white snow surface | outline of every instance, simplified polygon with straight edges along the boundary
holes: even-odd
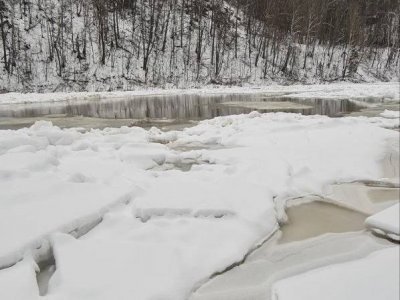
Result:
[[[15,265],[14,267],[3,270],[0,270],[0,299],[9,300],[23,300],[27,299],[32,300],[39,299],[39,292],[38,287],[36,281],[36,266],[32,259],[27,258]]]
[[[400,236],[400,207],[399,203],[394,205],[367,218],[366,221],[366,225],[372,228],[380,229],[386,233],[393,234]]]
[[[256,85],[247,85],[241,87],[209,86],[205,86],[200,88],[184,89],[162,89],[152,88],[127,91],[101,92],[74,92],[66,93],[62,92],[52,93],[10,93],[0,94],[0,104],[32,103],[39,102],[50,102],[106,99],[139,96],[171,95],[192,94],[253,94],[257,93],[278,94],[283,94],[288,97],[301,98],[323,98],[327,99],[334,98],[350,98],[355,99],[377,97],[388,99],[400,100],[400,87],[398,82],[376,83],[362,83],[356,84],[343,82],[341,83],[305,85],[294,85],[284,86],[275,84],[258,86]]]
[[[0,131],[0,266],[7,266],[21,259],[30,251],[34,254],[50,242],[53,247],[57,270],[50,282],[48,299],[186,299],[193,289],[212,275],[241,260],[249,250],[271,234],[277,227],[276,200],[308,194],[321,194],[325,186],[339,181],[376,180],[383,176],[382,161],[386,154],[386,145],[397,138],[399,133],[381,127],[398,127],[399,120],[380,118],[333,118],[282,113],[266,114],[254,113],[218,118],[201,122],[197,126],[180,131],[166,133],[154,128],[148,130],[124,127],[117,129],[93,130],[83,133],[78,129],[61,129],[48,122],[37,122],[30,128]],[[101,217],[102,222],[82,238],[76,239],[66,234]],[[5,276],[0,278],[0,287],[8,284],[15,271],[23,273],[23,278],[28,278],[29,270],[17,270],[26,264],[22,262],[13,267],[3,270]],[[171,169],[172,165],[193,164],[189,172]],[[197,150],[179,151],[192,147]]]
[[[385,110],[385,111],[380,114],[380,116],[384,117],[385,118],[400,118],[400,111]]]
[[[341,264],[333,265],[318,269],[312,271],[279,281],[274,284],[272,299],[275,300],[335,300],[339,299],[344,300],[353,300],[357,299],[370,300],[380,299],[391,300],[395,300],[399,299],[399,247],[395,246],[387,249],[377,251],[362,259]]]

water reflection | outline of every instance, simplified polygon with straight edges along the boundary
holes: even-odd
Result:
[[[273,98],[251,95],[219,95],[211,96],[189,95],[183,95],[181,96],[164,96],[140,97],[106,100],[96,100],[81,102],[77,101],[61,103],[50,103],[15,105],[0,106],[0,117],[7,118],[28,118],[53,115],[61,115],[70,117],[77,116],[110,119],[164,119],[187,120],[197,120],[213,118],[219,116],[246,113],[256,110],[263,112],[280,111],[301,113],[305,115],[319,114],[333,117],[359,110],[359,106],[348,100],[304,99]],[[230,102],[261,102],[265,103],[272,102],[285,102],[303,104],[299,106],[290,107],[290,104],[281,109],[269,108],[265,104],[261,108],[233,106],[229,105]]]

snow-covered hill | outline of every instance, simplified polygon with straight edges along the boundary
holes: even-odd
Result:
[[[305,18],[292,19],[293,31],[278,36],[279,31],[248,15],[246,11],[222,1],[174,0],[87,1],[69,0],[0,0],[0,45],[0,91],[90,91],[131,90],[141,86],[178,87],[190,87],[213,83],[236,85],[244,83],[255,83],[259,84],[273,82],[283,83],[300,82],[310,83],[341,80],[362,81],[385,81],[399,78],[399,54],[394,45],[367,47],[346,43],[328,44],[308,37],[314,29],[307,30],[307,39],[296,37],[295,25]]]

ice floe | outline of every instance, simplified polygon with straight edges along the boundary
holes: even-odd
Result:
[[[51,299],[185,299],[196,288],[211,276],[241,262],[248,252],[275,232],[282,212],[277,208],[290,198],[313,194],[323,194],[326,186],[339,182],[350,182],[358,180],[380,180],[384,175],[382,162],[387,152],[387,145],[398,139],[398,132],[386,128],[399,127],[399,120],[383,118],[350,118],[334,119],[318,116],[307,117],[295,114],[261,114],[254,112],[250,114],[216,118],[201,122],[196,126],[181,131],[165,133],[155,129],[148,130],[127,127],[83,132],[78,128],[63,130],[47,122],[38,122],[34,126],[15,131],[7,130],[0,131],[0,267],[5,268],[21,260],[30,251],[36,260],[54,254],[57,269],[50,281],[47,297]],[[181,162],[189,162],[193,165],[187,173],[168,167]],[[24,260],[13,267],[0,271],[10,274],[25,264]],[[0,285],[6,284],[8,276],[0,278]]]
[[[294,300],[335,299],[361,299],[365,300],[374,299],[397,300],[399,297],[399,251],[398,247],[392,247],[388,249],[378,250],[365,258],[342,264],[333,265],[318,269],[293,277],[276,282],[273,288],[273,300]]]

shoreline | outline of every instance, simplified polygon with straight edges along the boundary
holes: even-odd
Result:
[[[399,82],[392,81],[393,82],[362,83],[353,83],[345,82],[310,85],[301,84],[289,85],[282,85],[274,84],[265,86],[261,85],[232,86],[228,87],[224,86],[206,86],[199,88],[178,89],[174,88],[170,89],[152,88],[127,91],[95,92],[67,92],[45,93],[24,93],[12,92],[0,94],[0,105],[18,104],[39,103],[74,101],[81,101],[106,100],[117,98],[143,96],[152,96],[205,95],[238,94],[257,94],[266,93],[272,96],[285,96],[291,98],[307,98],[316,97],[325,99],[336,98],[362,98],[379,97],[392,99],[400,101],[400,86]]]

